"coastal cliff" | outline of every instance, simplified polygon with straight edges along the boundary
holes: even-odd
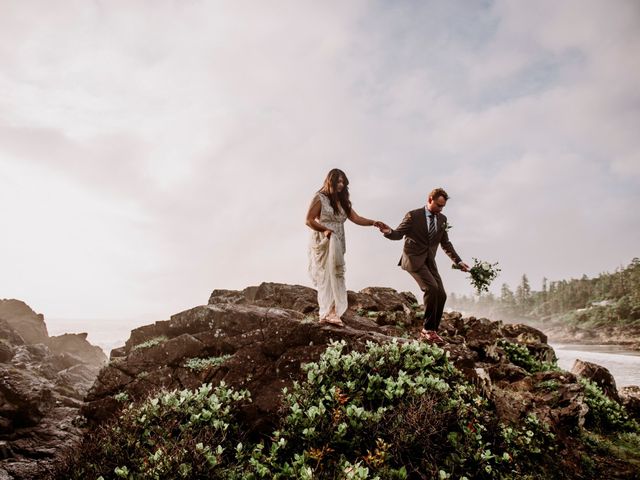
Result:
[[[344,328],[317,323],[315,291],[303,286],[266,283],[239,291],[215,290],[207,303],[133,331],[123,347],[112,351],[109,364],[101,370],[81,409],[89,425],[83,441],[52,474],[53,478],[360,478],[594,478],[636,478],[640,461],[637,390],[616,391],[614,379],[583,365],[574,373],[559,369],[545,335],[535,328],[447,313],[440,328],[445,344],[440,346],[415,341],[421,314],[415,296],[385,288],[370,288],[350,293]]]
[[[49,337],[43,314],[37,314],[24,302],[12,299],[0,301],[0,480],[44,478],[65,451],[74,447],[81,441],[83,431],[79,422],[79,410],[101,367],[107,363],[107,358],[100,348],[92,345],[86,339],[87,333]]]

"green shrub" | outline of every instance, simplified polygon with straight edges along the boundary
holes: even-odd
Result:
[[[523,419],[521,424],[513,426],[501,425],[499,435],[503,453],[503,457],[513,465],[512,473],[523,473],[528,470],[535,471],[537,465],[552,459],[556,449],[555,435],[551,432],[548,425],[542,422],[533,414],[529,414]]]
[[[507,340],[502,339],[498,341],[498,346],[504,350],[510,362],[521,367],[530,373],[534,373],[548,371],[557,371],[560,369],[553,363],[543,362],[535,358],[530,352],[526,346],[511,342]]]
[[[558,379],[550,379],[548,380],[542,381],[540,382],[536,385],[536,389],[543,390],[548,392],[552,391],[556,391],[561,385]]]
[[[285,396],[285,416],[271,446],[270,455],[262,462],[271,477],[345,478],[413,478],[420,475],[429,478],[494,478],[526,470],[531,464],[514,465],[514,458],[538,457],[549,450],[553,437],[538,421],[537,428],[511,429],[507,437],[496,433],[497,427],[488,411],[488,404],[451,364],[444,349],[420,342],[392,343],[380,345],[368,343],[364,352],[344,352],[345,343],[332,343],[318,362],[305,365],[306,381],[296,384]],[[531,466],[536,471],[544,470],[539,466]]]
[[[129,396],[127,392],[120,392],[113,396],[116,401],[124,403],[129,401]]]
[[[199,372],[209,368],[216,367],[221,365],[232,356],[230,355],[224,355],[220,356],[216,356],[207,358],[192,358],[185,362],[185,367],[193,371]]]
[[[168,340],[168,337],[167,337],[163,335],[161,336],[155,337],[137,345],[133,346],[132,350],[136,350],[148,348],[162,343]]]
[[[640,433],[640,428],[637,422],[629,417],[624,407],[615,401],[606,396],[600,387],[594,382],[586,378],[582,377],[579,382],[584,386],[585,402],[589,408],[585,418],[585,427],[601,433],[605,433],[617,431],[633,432]]]
[[[381,344],[367,343],[363,351],[346,352],[346,342],[332,342],[318,361],[302,367],[306,377],[284,393],[278,429],[261,441],[246,438],[238,410],[250,400],[247,391],[235,392],[223,384],[215,388],[205,384],[198,390],[162,392],[143,402],[129,405],[113,423],[101,428],[85,441],[82,449],[57,478],[152,479],[189,478],[252,479],[351,479],[461,478],[553,478],[553,437],[546,426],[530,415],[521,426],[498,426],[488,403],[449,361],[447,352],[434,345],[413,341]]]
[[[81,479],[94,478],[113,479],[118,478],[133,479],[218,478],[219,473],[233,472],[236,461],[236,450],[242,437],[236,415],[239,406],[249,401],[248,391],[235,391],[222,383],[217,388],[205,383],[197,390],[163,391],[140,403],[130,404],[112,423],[102,427],[90,437],[85,439],[82,450],[64,466],[56,478]]]
[[[592,461],[582,460],[582,465],[586,473],[594,472],[589,478],[605,477],[611,473],[605,462],[601,462],[601,458],[620,460],[625,464],[635,466],[635,472],[640,471],[640,434],[633,432],[614,432],[610,434],[595,433],[584,429],[581,433],[581,439],[588,452],[581,455],[590,459]],[[623,478],[638,478],[635,476]]]

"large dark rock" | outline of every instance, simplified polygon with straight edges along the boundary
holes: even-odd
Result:
[[[421,327],[416,315],[416,300],[412,295],[377,287],[349,293],[349,309],[344,316],[345,328],[317,323],[315,290],[304,287],[269,283],[239,291],[217,290],[212,293],[208,304],[179,313],[166,320],[135,329],[123,348],[118,349],[108,366],[102,370],[87,397],[83,412],[91,422],[100,423],[116,413],[124,404],[117,399],[141,399],[162,388],[194,388],[205,382],[217,383],[224,380],[230,386],[250,389],[253,401],[243,414],[252,428],[261,430],[274,423],[280,405],[282,388],[301,378],[301,365],[318,359],[332,340],[345,340],[348,349],[362,349],[367,342],[413,341]],[[508,325],[486,319],[466,318],[456,312],[445,314],[441,330],[449,356],[456,367],[493,400],[500,418],[506,422],[518,422],[529,413],[538,414],[557,428],[583,424],[585,409],[582,400],[582,389],[573,375],[567,372],[555,372],[532,375],[523,369],[510,363],[499,343],[505,339],[526,346],[535,357],[548,362],[556,358],[542,331],[523,325]],[[187,366],[191,358],[222,357],[226,360],[196,372]],[[557,385],[552,393],[539,386]],[[394,315],[398,315],[399,321],[387,324]]]
[[[317,291],[305,286],[274,283],[263,283],[258,286],[248,287],[241,291],[225,290],[214,290],[209,299],[209,304],[238,304],[262,306],[267,307],[274,306],[285,309],[292,310],[308,315],[318,314]],[[416,323],[415,308],[418,302],[411,292],[398,292],[394,289],[382,287],[368,287],[358,292],[348,291],[348,309],[352,314],[369,318],[381,326],[393,325],[408,326]]]
[[[37,314],[25,303],[19,300],[11,299],[4,299],[0,301],[0,319],[4,320],[10,326],[23,338],[26,343],[43,343],[48,339],[48,334],[44,318],[42,314]]]
[[[507,362],[500,362],[487,367],[488,374],[493,382],[505,381],[511,383],[519,381],[525,378],[530,374],[523,368]]]
[[[608,369],[599,365],[589,362],[577,359],[572,367],[572,371],[575,375],[589,379],[598,385],[603,391],[605,395],[619,403],[621,402],[620,396],[619,396],[614,377],[611,374]]]
[[[640,386],[626,386],[619,389],[619,396],[620,396],[622,405],[626,408],[627,412],[635,419],[640,421]]]
[[[46,342],[49,348],[53,353],[60,354],[70,354],[80,359],[83,363],[95,366],[100,368],[106,364],[108,359],[100,347],[92,345],[87,341],[87,333],[82,333],[78,334],[67,334],[51,337]]]
[[[524,417],[530,414],[534,414],[557,431],[563,432],[583,425],[588,408],[584,401],[583,387],[578,383],[576,377],[570,373],[551,371],[525,376],[516,381],[505,380],[496,382],[492,391],[492,396],[496,409],[496,414],[501,421],[508,424],[519,424]]]
[[[0,416],[10,422],[9,429],[13,430],[17,428],[36,425],[53,405],[54,399],[52,392],[54,385],[49,381],[30,369],[20,369],[10,365],[2,364],[0,368]]]
[[[106,362],[106,357],[100,349],[89,344],[86,340],[86,334],[61,336],[49,338],[42,315],[37,315],[24,303],[16,300],[0,301],[0,372],[0,480],[5,478],[14,480],[44,478],[54,463],[70,448],[78,444],[82,435],[82,430],[74,424],[84,397],[97,376],[100,366]]]
[[[303,313],[311,313],[318,308],[316,291],[308,287],[297,285],[291,285],[276,283],[265,282],[257,286],[248,287],[241,291],[223,290],[214,290],[209,299],[209,304],[220,304],[224,303],[239,304],[248,304],[262,306],[269,306],[276,305],[282,308],[293,310]]]
[[[375,320],[378,325],[392,325],[409,326],[420,323],[421,319],[417,318],[416,313],[417,301],[414,295],[409,292],[398,292],[391,288],[377,287],[369,287],[357,292],[348,292],[348,302],[350,311],[359,314],[363,314]]]
[[[11,344],[0,338],[0,363],[4,363],[9,361],[14,355],[14,349]]]
[[[219,382],[223,380],[230,386],[248,388],[252,393],[253,402],[245,414],[255,429],[274,419],[280,404],[281,390],[299,376],[301,364],[318,359],[331,340],[347,339],[351,348],[363,347],[366,341],[382,341],[388,337],[378,333],[355,329],[347,325],[342,328],[324,325],[306,318],[303,312],[227,301],[219,304],[202,306],[174,315],[169,321],[158,322],[149,328],[136,329],[126,347],[126,356],[114,359],[102,370],[87,397],[87,404],[82,410],[90,420],[99,421],[116,411],[121,405],[113,401],[117,394],[126,393],[130,399],[140,398],[159,388],[193,388],[204,382]],[[219,357],[224,355],[229,356],[221,365],[204,371],[193,371],[186,366],[189,359]],[[346,323],[354,321],[347,316]]]
[[[6,320],[0,319],[0,340],[1,340],[11,345],[22,345],[25,343],[22,337]]]
[[[507,324],[502,327],[502,332],[505,337],[515,340],[520,343],[525,344],[547,344],[547,336],[541,331],[528,325],[522,324]]]
[[[98,374],[98,367],[84,365],[80,359],[69,354],[55,355],[43,344],[14,346],[15,356],[0,365],[0,441],[4,446],[0,464],[0,474],[13,479],[43,478],[55,461],[63,455],[64,450],[78,444],[83,431],[74,425],[74,420],[78,415],[82,400]]]

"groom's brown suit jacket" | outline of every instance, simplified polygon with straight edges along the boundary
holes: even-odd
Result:
[[[417,272],[425,263],[430,270],[437,272],[435,257],[439,245],[441,245],[446,254],[457,264],[461,261],[448,237],[445,227],[447,221],[446,216],[440,213],[436,214],[436,232],[432,239],[429,236],[425,208],[423,207],[407,213],[399,226],[384,236],[392,240],[405,239],[402,256],[398,265],[408,272]]]

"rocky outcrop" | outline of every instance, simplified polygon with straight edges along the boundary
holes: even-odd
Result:
[[[76,357],[83,363],[92,366],[100,368],[107,363],[107,358],[101,348],[90,344],[87,340],[87,333],[71,334],[68,333],[57,336],[49,337],[45,343],[54,354],[63,355],[72,355]]]
[[[0,323],[0,479],[25,479],[42,478],[56,459],[67,449],[72,448],[82,437],[82,429],[75,423],[84,397],[107,359],[103,352],[86,341],[86,334],[49,337],[41,314],[37,315],[23,302],[12,300],[0,302],[3,318]]]
[[[22,345],[25,343],[23,338],[6,320],[0,319],[0,340],[4,340],[5,343],[12,345]]]
[[[227,290],[214,290],[210,296],[208,304],[220,304],[224,303],[235,304],[249,304],[267,307],[277,305],[281,308],[293,310],[303,313],[310,313],[318,308],[316,296],[316,291],[308,287],[297,285],[291,285],[272,283],[262,283],[261,285],[248,287],[241,291]]]
[[[223,380],[230,386],[248,388],[252,393],[253,402],[246,412],[248,422],[259,428],[273,417],[278,408],[282,389],[298,377],[301,364],[317,359],[332,340],[347,339],[352,349],[369,341],[383,341],[387,336],[350,327],[342,328],[320,325],[300,312],[274,307],[250,305],[237,302],[200,306],[173,316],[168,320],[134,330],[120,357],[116,357],[102,370],[88,396],[83,412],[89,419],[99,422],[113,414],[121,407],[118,398],[139,399],[160,388],[194,388],[205,382],[217,383]],[[190,368],[189,361],[195,359],[210,359],[214,357],[225,359],[219,364],[213,364],[202,369]],[[350,314],[347,319],[348,324],[373,326],[376,323],[355,319]]]
[[[358,292],[348,292],[349,309],[345,317],[346,329],[318,325],[314,313],[318,310],[316,290],[303,286],[272,283],[264,283],[240,291],[213,290],[208,304],[172,316],[170,320],[160,321],[133,330],[124,347],[112,350],[110,364],[101,373],[89,395],[83,411],[90,420],[99,421],[110,416],[122,406],[115,398],[138,399],[159,388],[192,388],[204,382],[218,382],[222,380],[233,386],[249,388],[253,395],[252,410],[246,413],[258,425],[274,415],[279,405],[281,390],[299,374],[300,364],[317,359],[331,340],[347,339],[352,349],[364,345],[366,341],[388,341],[390,336],[407,335],[407,329],[421,322],[416,315],[417,301],[411,293],[401,293],[389,288],[371,287]],[[189,368],[185,365],[190,359],[230,356],[222,365],[198,371]]]
[[[19,300],[11,299],[4,299],[0,301],[0,319],[4,320],[23,338],[24,342],[32,344],[43,343],[48,339],[48,334],[43,314],[37,314],[25,303]]]
[[[576,359],[572,368],[572,372],[577,376],[586,378],[594,382],[601,388],[605,395],[619,403],[621,402],[620,396],[619,396],[614,377],[611,374],[608,369],[599,365],[589,362]]]
[[[622,404],[630,415],[637,420],[640,421],[640,386],[626,386],[621,388],[618,392],[621,399]]]
[[[276,306],[280,308],[292,310],[305,314],[318,313],[317,293],[314,289],[298,285],[291,285],[265,282],[257,286],[248,287],[241,291],[225,290],[214,290],[209,299],[209,304],[220,304],[225,303],[251,305],[270,307]],[[348,307],[350,312],[359,314],[358,316],[371,319],[380,326],[400,324],[406,326],[416,323],[416,311],[418,304],[414,295],[409,292],[398,292],[391,288],[379,287],[369,287],[358,292],[348,291]]]
[[[371,288],[349,293],[349,309],[344,317],[345,328],[317,323],[315,291],[306,287],[268,283],[238,291],[214,290],[207,304],[179,313],[166,320],[134,330],[123,348],[113,351],[111,362],[103,369],[87,397],[83,412],[90,421],[98,424],[113,415],[128,401],[143,398],[161,388],[175,389],[194,388],[204,382],[216,383],[223,381],[232,386],[250,389],[253,401],[243,414],[250,426],[257,430],[270,429],[279,409],[282,389],[301,377],[301,365],[318,359],[331,341],[344,340],[349,349],[362,349],[366,342],[413,341],[422,325],[415,296],[385,288]],[[543,333],[527,325],[506,325],[486,319],[464,318],[458,313],[445,314],[440,331],[446,342],[444,346],[455,365],[491,399],[501,420],[515,423],[530,413],[534,413],[558,429],[583,424],[586,410],[583,400],[583,388],[570,372],[545,372],[533,374],[511,362],[502,342],[510,342],[523,346],[537,361],[553,361],[555,356]],[[193,359],[218,359],[201,368],[193,368]]]

